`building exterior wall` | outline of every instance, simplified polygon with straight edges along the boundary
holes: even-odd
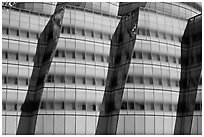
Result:
[[[139,8],[139,14],[136,41],[128,75],[123,96],[123,100],[120,113],[119,121],[117,134],[174,134],[176,115],[179,93],[179,84],[181,72],[181,41],[188,19],[189,18],[196,15],[200,12],[191,8],[184,8],[186,5],[178,3],[148,3],[144,6]],[[192,127],[192,134],[201,134],[201,119],[200,114],[201,110],[200,109],[193,112],[196,114],[194,123]],[[200,107],[201,95],[201,90],[199,90],[196,98],[196,105]],[[178,12],[174,12],[176,8]],[[198,87],[201,89],[201,86]]]
[[[75,6],[68,4],[65,9],[63,25],[54,59],[52,61],[47,80],[45,85],[38,115],[35,134],[95,134],[98,122],[98,118],[103,97],[108,69],[108,60],[110,49],[110,41],[112,36],[115,31],[121,17],[117,15],[119,3],[83,3],[79,6]],[[147,3],[145,7],[138,8],[138,26],[136,40],[127,79],[121,104],[121,108],[117,128],[117,134],[173,134],[175,125],[177,102],[178,104],[180,74],[181,70],[180,60],[181,54],[181,39],[187,23],[187,19],[202,12],[187,4],[177,3]],[[2,134],[16,134],[21,112],[20,110],[21,106],[24,102],[33,68],[33,58],[35,54],[37,45],[37,39],[50,18],[51,14],[45,14],[30,10],[14,8],[3,6],[2,9],[2,107]],[[194,113],[192,130],[191,134],[201,134],[201,102],[201,85],[198,90],[196,101],[198,108]]]
[[[97,116],[99,112],[99,106],[101,102],[105,85],[105,80],[108,68],[108,59],[111,36],[118,23],[118,17],[113,15],[112,11],[117,11],[118,7],[116,6],[105,13],[101,12],[96,12],[90,8],[88,9],[67,5],[64,15],[62,30],[57,47],[56,53],[50,68],[47,81],[44,88],[41,105],[38,115],[35,134],[94,134],[97,121]],[[24,101],[26,93],[29,84],[29,79],[33,70],[33,58],[36,51],[37,43],[37,36],[39,36],[47,23],[51,15],[18,9],[3,7],[2,13],[4,22],[2,24],[3,29],[2,42],[3,43],[2,56],[3,60],[2,75],[3,80],[2,87],[3,92],[2,97],[4,109],[3,112],[3,134],[16,134],[20,115],[20,108]],[[99,3],[95,3],[103,8],[113,4]],[[89,123],[84,122],[89,120]]]

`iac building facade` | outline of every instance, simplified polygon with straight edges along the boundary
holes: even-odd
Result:
[[[81,2],[71,3],[16,3],[16,7],[2,6],[2,134],[9,134],[98,134],[202,134],[202,112],[201,108],[202,102],[202,78],[201,74],[202,64],[202,29],[202,3],[169,3],[165,2],[157,3],[150,2],[138,3],[98,3]],[[191,60],[187,64],[186,60]]]

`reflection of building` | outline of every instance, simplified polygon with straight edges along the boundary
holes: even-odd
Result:
[[[202,29],[201,31],[202,25],[202,15],[200,14],[198,15],[193,17],[189,19],[184,33],[182,38],[181,47],[181,69],[180,86],[180,90],[178,103],[177,116],[175,128],[175,134],[189,134],[191,130],[191,123],[193,118],[194,110],[195,109],[199,109],[195,107],[200,107],[196,102],[196,98],[198,90],[199,82],[201,82],[202,59]]]
[[[118,3],[68,3],[66,7],[63,21],[63,25],[54,58],[51,65],[44,89],[40,108],[37,119],[35,134],[95,134],[98,122],[99,111],[104,107],[100,105],[102,101],[104,92],[108,68],[108,59],[110,48],[110,40],[118,25],[121,16],[136,9],[135,13],[138,19],[136,39],[121,104],[116,134],[173,134],[175,126],[176,112],[179,94],[179,83],[181,72],[181,40],[189,18],[201,13],[201,5],[198,3],[121,3],[119,11],[119,16],[117,16],[118,8]],[[2,11],[2,99],[3,100],[2,107],[2,130],[3,134],[16,134],[20,115],[20,108],[24,101],[33,67],[33,63],[32,59],[36,51],[37,39],[44,28],[55,8],[56,3],[44,3],[40,6],[35,3],[20,3],[16,5],[22,8],[9,7],[3,6]],[[193,134],[201,134],[201,87],[200,85],[197,94],[191,132]],[[132,4],[130,9],[129,4]]]
[[[194,97],[187,95],[179,100],[180,107],[185,107],[181,103],[191,104],[192,107],[187,107],[183,109],[186,111],[191,111],[191,120],[193,117],[193,124],[192,128],[184,128],[185,132],[180,131],[179,126],[191,127],[191,121],[187,119],[187,116],[180,114],[181,108],[178,108],[178,113],[176,113],[176,107],[178,103],[178,95],[182,96],[182,85],[180,90],[177,82],[183,77],[180,64],[179,59],[184,50],[180,45],[180,41],[186,27],[187,19],[193,15],[190,11],[179,8],[179,13],[183,12],[187,14],[179,14],[175,12],[178,7],[173,4],[165,3],[137,3],[120,3],[119,12],[122,17],[118,26],[112,38],[111,44],[109,69],[107,78],[106,89],[103,101],[105,108],[100,114],[99,125],[97,131],[98,135],[103,133],[112,134],[116,132],[129,134],[133,133],[142,134],[171,134],[177,131],[181,134],[198,133],[199,126],[197,120],[201,118],[197,112],[201,108],[198,99],[195,104],[197,88],[198,87],[194,86],[195,90]],[[192,30],[192,37],[197,38],[200,43],[201,41],[201,33],[197,33]],[[195,84],[196,86],[199,82],[200,70],[196,75],[190,74],[195,77]],[[175,123],[176,115],[178,120],[181,115],[184,123],[177,122],[178,127],[175,127]],[[124,91],[124,77],[126,77],[127,69],[129,69]],[[195,112],[196,116],[192,117],[194,110],[194,106],[198,106]],[[132,38],[133,36],[132,32],[136,32],[136,39]],[[117,104],[121,104],[121,109],[118,110]],[[198,57],[201,64],[201,52]],[[128,55],[133,55],[130,62]],[[182,61],[189,58],[182,56]],[[198,92],[197,97],[199,98],[201,92]],[[180,83],[186,80],[181,79]],[[170,7],[170,9],[165,9],[165,7]],[[117,123],[118,116],[119,117],[118,126]],[[192,84],[193,80],[188,82]],[[130,111],[135,109],[138,111]],[[109,127],[104,129],[101,127]],[[202,68],[199,65],[199,70]],[[185,103],[181,101],[186,100]],[[119,116],[117,115],[120,110]],[[201,28],[199,25],[197,28]]]
[[[109,52],[111,35],[112,35],[117,25],[119,17],[117,17],[118,3],[82,3],[79,7],[69,4],[66,7],[63,20],[63,25],[55,56],[52,62],[46,84],[44,90],[36,126],[35,134],[94,134],[97,122],[97,116],[99,112],[99,105],[102,99],[105,86],[105,80],[108,67],[108,63],[107,63]],[[16,130],[18,126],[20,114],[20,108],[23,103],[29,83],[29,79],[31,75],[33,66],[33,58],[36,51],[37,40],[54,10],[55,3],[52,4],[48,3],[48,10],[45,10],[46,6],[39,6],[39,3],[26,3],[23,6],[20,2],[19,7],[30,9],[30,10],[7,7],[2,7],[2,19],[3,37],[2,41],[3,45],[2,60],[3,64],[2,71],[2,76],[3,82],[2,86],[3,90],[3,123],[3,134],[16,134]],[[33,10],[37,7],[37,10]]]

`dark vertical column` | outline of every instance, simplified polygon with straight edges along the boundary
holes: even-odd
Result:
[[[188,23],[183,36],[181,46],[181,69],[180,88],[179,97],[177,110],[177,114],[174,132],[174,134],[190,134],[191,132],[192,122],[194,111],[198,87],[201,74],[202,66],[202,17],[203,16],[199,15],[197,16],[192,18],[188,20]]]
[[[130,64],[133,51],[135,45],[138,16],[139,8],[138,10],[131,13],[122,17],[116,30],[112,38],[111,43],[110,53],[109,60],[109,66],[107,78],[106,83],[105,91],[102,103],[102,107],[100,109],[100,113],[98,123],[96,130],[96,134],[116,134],[117,129],[117,125],[119,116],[120,108],[122,100],[124,88],[126,81],[127,76],[129,69]]]
[[[45,81],[45,79],[48,73],[53,57],[55,53],[56,46],[60,35],[62,22],[64,13],[64,4],[62,3],[58,3],[56,7],[55,11],[45,28],[41,34],[39,39],[38,40],[37,48],[36,53],[34,59],[34,65],[32,74],[30,80],[27,94],[23,106],[22,104],[21,112],[22,110],[21,115],[18,127],[16,135],[17,134],[34,134],[36,125],[38,111],[44,87]]]

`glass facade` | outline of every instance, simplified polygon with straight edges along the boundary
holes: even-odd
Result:
[[[188,23],[183,36],[181,46],[181,61],[182,59],[181,66],[181,73],[180,88],[178,104],[177,115],[176,123],[175,128],[175,133],[178,134],[189,134],[189,131],[191,131],[191,123],[194,117],[200,117],[200,115],[198,114],[194,114],[194,110],[197,110],[197,106],[201,107],[199,103],[197,103],[196,99],[197,93],[199,93],[199,84],[202,79],[201,80],[202,60],[202,30],[199,28],[202,28],[202,15],[200,14],[193,17],[188,20]]]
[[[136,40],[131,62],[125,87],[123,95],[122,105],[126,109],[121,109],[118,123],[117,134],[174,134],[176,117],[177,115],[177,108],[180,88],[181,64],[181,41],[189,18],[196,15],[201,12],[192,10],[192,8],[183,8],[189,6],[179,3],[148,3],[144,6],[139,7],[139,13]],[[195,109],[191,131],[192,134],[201,134],[201,120],[202,122],[201,113],[201,82],[200,84],[197,93],[195,105],[200,107],[200,109]],[[119,13],[123,14],[123,16],[129,16],[122,12],[119,8]],[[174,8],[178,8],[178,12],[175,13]],[[130,9],[127,5],[125,2],[126,9]]]
[[[110,68],[111,57],[110,52],[111,42],[121,19],[126,16],[125,11],[121,12],[123,3],[103,3],[96,2],[94,3],[76,2],[78,3],[66,3],[65,10],[60,36],[48,74],[46,78],[41,102],[37,116],[35,134],[95,134],[97,129],[99,115],[103,108],[102,101],[104,97],[104,92],[107,85],[107,74]],[[180,86],[181,66],[181,41],[189,18],[201,13],[201,6],[196,3],[151,3],[140,4],[135,12],[137,16],[137,22],[131,22],[137,24],[134,48],[130,54],[131,58],[124,88],[122,99],[119,103],[120,109],[118,115],[117,127],[116,134],[174,134]],[[24,102],[30,82],[30,78],[33,71],[34,58],[39,37],[54,12],[56,3],[44,3],[39,7],[39,3],[19,3],[18,8],[6,6],[2,6],[2,134],[16,134],[21,114],[21,107]],[[201,94],[202,88],[200,80],[195,103],[194,115],[192,122],[191,134],[201,134],[202,126],[202,112],[201,110],[202,98]],[[122,13],[119,17],[118,13]]]

